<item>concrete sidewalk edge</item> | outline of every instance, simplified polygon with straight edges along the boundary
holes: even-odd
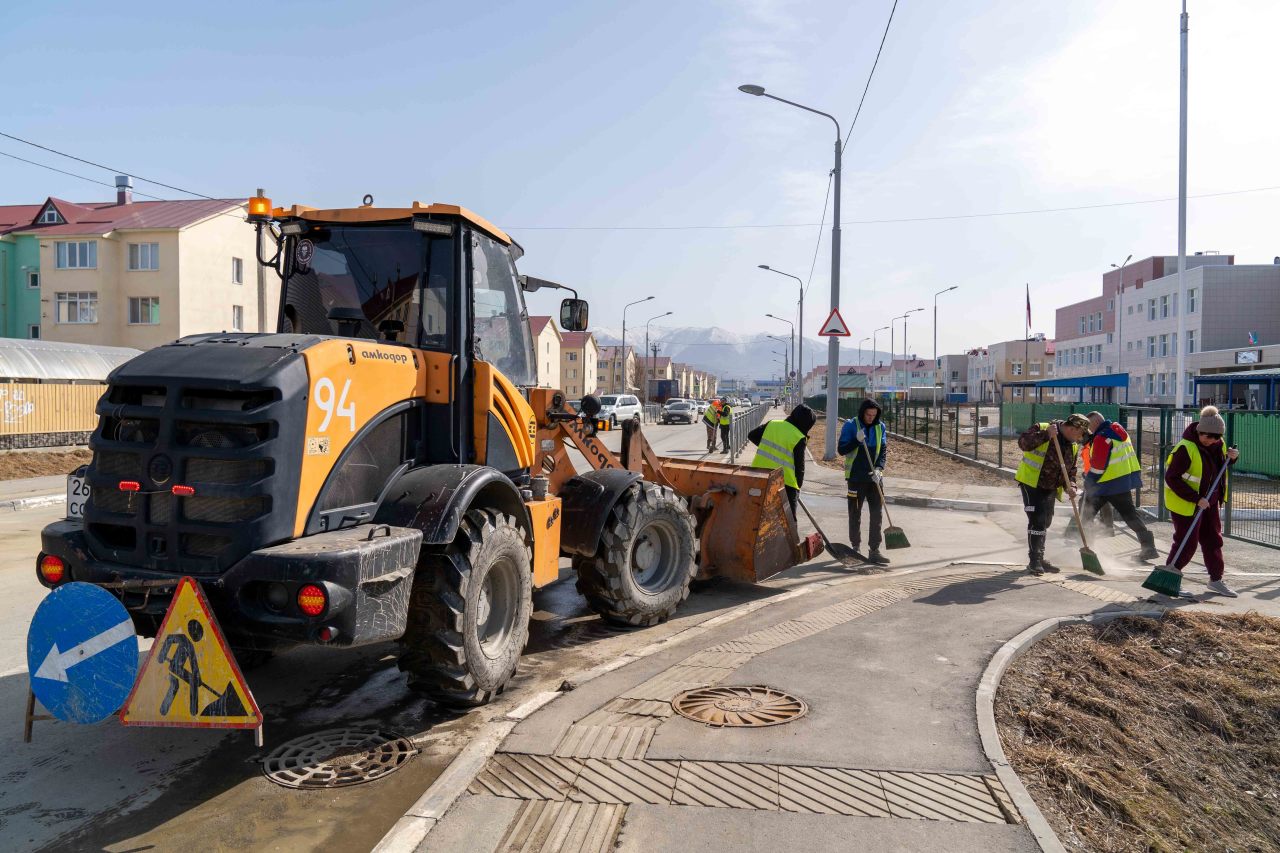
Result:
[[[50,506],[65,502],[66,498],[66,492],[33,496],[0,502],[0,509],[15,511]]]
[[[1101,623],[1125,616],[1143,616],[1158,619],[1165,612],[1161,610],[1132,610],[1100,612],[1083,616],[1065,616],[1046,619],[1028,628],[1007,642],[995,653],[983,674],[976,692],[976,708],[978,727],[983,750],[1041,849],[1047,853],[1067,853],[1064,846],[1009,763],[1001,743],[994,713],[994,704],[1000,681],[1008,668],[1037,642],[1064,625]]]

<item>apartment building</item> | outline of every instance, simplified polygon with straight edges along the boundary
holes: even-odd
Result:
[[[1029,339],[1009,340],[991,344],[984,348],[972,351],[968,356],[968,400],[976,402],[999,402],[1002,398],[1018,402],[1024,401],[1024,388],[1016,387],[1005,390],[1005,384],[1011,382],[1034,382],[1055,377],[1055,342],[1038,334]]]
[[[598,378],[599,349],[592,332],[562,332],[560,380],[560,387],[568,399],[581,399],[584,395],[597,393],[599,383]]]
[[[222,331],[257,331],[273,329],[279,289],[268,290],[256,263],[255,232],[245,221],[245,200],[133,201],[131,179],[119,175],[115,203],[73,203],[50,196],[25,223],[9,221],[0,231],[0,249],[4,255],[5,291],[3,327],[5,334],[70,342],[147,349],[189,334]],[[17,220],[20,209],[11,207],[3,220]]]
[[[558,387],[561,377],[561,361],[562,335],[551,316],[531,315],[529,321],[534,343],[538,386],[553,388]]]
[[[969,365],[969,354],[950,354],[939,356],[937,364],[936,381],[940,395],[945,395],[945,399],[957,400],[968,397]]]
[[[629,346],[625,347],[616,346],[600,346],[599,351],[598,376],[600,393],[618,394],[623,393],[639,393],[639,376],[634,348]]]

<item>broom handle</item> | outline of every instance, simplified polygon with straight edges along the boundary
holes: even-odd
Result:
[[[1081,537],[1083,548],[1088,549],[1088,545],[1086,535],[1082,524],[1074,494],[1068,491],[1068,495],[1072,506],[1073,512]],[[1057,436],[1052,436],[1050,442],[1054,447],[1056,455],[1064,482],[1069,485],[1068,475],[1061,449]]]
[[[880,496],[882,507],[889,527],[893,527],[891,516],[890,516],[883,490],[879,482],[873,477],[873,481]],[[865,442],[858,442],[866,455],[869,464],[869,468],[873,471],[875,470],[874,462],[871,458],[867,446]],[[857,429],[861,429],[860,422]]]
[[[797,495],[797,503],[803,510],[805,514],[813,525],[828,548],[829,553],[831,550],[831,543],[825,533],[814,518],[801,498]]]
[[[1191,539],[1202,516],[1206,509],[1205,507],[1199,507],[1188,530],[1186,535],[1180,544],[1170,564],[1175,566],[1187,544]],[[1214,481],[1207,495],[1211,496],[1216,492],[1218,487],[1225,475],[1229,464],[1224,464]]]

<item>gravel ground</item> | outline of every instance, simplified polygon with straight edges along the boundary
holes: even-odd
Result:
[[[890,435],[889,443],[887,475],[891,477],[922,481],[1012,487],[1012,480],[974,466],[957,461],[940,452],[905,441],[896,441]],[[825,451],[824,434],[824,420],[820,418],[817,425],[809,432],[809,448],[819,464],[838,469],[843,469],[843,462],[839,460],[828,462],[822,461],[821,457]]]

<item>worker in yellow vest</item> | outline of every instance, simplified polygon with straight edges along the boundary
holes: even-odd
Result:
[[[719,417],[719,412],[722,405],[720,399],[714,399],[704,412],[702,419],[706,428],[706,444],[708,452],[714,452],[716,445],[716,439]]]
[[[722,451],[726,454],[730,452],[730,434],[733,414],[731,405],[726,397],[722,402],[718,415],[718,423],[720,431],[722,443]]]
[[[1043,575],[1045,571],[1057,572],[1058,568],[1044,558],[1047,531],[1052,522],[1056,502],[1064,490],[1074,496],[1076,492],[1076,444],[1082,442],[1089,428],[1089,422],[1084,415],[1072,413],[1066,420],[1034,424],[1020,435],[1018,443],[1024,454],[1014,477],[1019,483],[1028,524],[1027,528],[1029,559],[1027,570],[1033,575]],[[1067,471],[1063,471],[1051,442],[1057,442]]]
[[[799,491],[804,481],[804,465],[807,446],[807,435],[817,421],[812,408],[802,404],[795,407],[785,420],[771,420],[749,432],[747,438],[758,447],[751,464],[753,468],[782,469],[787,497],[794,516]]]
[[[1199,420],[1188,426],[1166,460],[1164,499],[1174,525],[1174,536],[1169,559],[1177,555],[1176,567],[1181,570],[1189,563],[1199,545],[1210,580],[1208,591],[1233,599],[1238,594],[1224,582],[1223,540],[1219,507],[1227,501],[1229,476],[1225,476],[1219,488],[1209,493],[1224,465],[1233,465],[1239,457],[1239,450],[1225,447],[1223,439],[1226,431],[1225,421],[1214,406],[1206,406],[1201,411]],[[1191,530],[1197,509],[1204,509],[1196,530]],[[1197,538],[1179,552],[1180,543],[1190,535]]]
[[[1142,466],[1126,431],[1120,424],[1108,421],[1101,412],[1093,411],[1086,416],[1090,423],[1090,437],[1081,454],[1084,482],[1085,500],[1082,509],[1082,521],[1086,523],[1092,520],[1104,506],[1110,505],[1136,535],[1142,548],[1136,559],[1141,562],[1158,559],[1160,555],[1154,544],[1154,536],[1147,528],[1134,504],[1132,493],[1142,485]]]

